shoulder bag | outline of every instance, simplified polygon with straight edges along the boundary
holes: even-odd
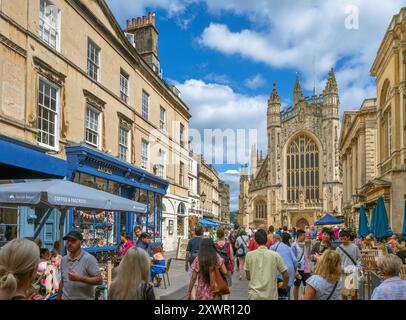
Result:
[[[224,275],[221,272],[218,266],[216,265],[211,268],[210,273],[210,290],[214,293],[220,295],[225,295],[230,294],[229,286],[228,285]]]

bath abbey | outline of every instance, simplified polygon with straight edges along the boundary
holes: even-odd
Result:
[[[253,145],[249,172],[247,164],[243,166],[240,181],[239,212],[239,224],[249,226],[283,226],[303,228],[307,225],[312,225],[323,214],[327,212],[341,212],[342,184],[340,180],[339,163],[339,109],[340,103],[337,84],[333,68],[328,74],[328,81],[322,94],[318,95],[313,90],[313,95],[304,98],[299,80],[296,79],[293,95],[293,105],[281,111],[281,103],[275,83],[271,95],[268,101],[267,116],[267,155],[263,156]]]

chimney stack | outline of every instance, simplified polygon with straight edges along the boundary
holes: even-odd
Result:
[[[128,30],[131,26],[131,21],[127,19],[126,22],[126,27]]]
[[[135,36],[136,49],[138,52],[144,59],[147,63],[154,71],[156,73],[160,75],[160,65],[158,53],[158,31],[155,24],[156,22],[154,13],[148,12],[147,16],[138,17],[132,19],[132,24],[129,25],[129,20],[127,20],[127,32],[129,32]]]

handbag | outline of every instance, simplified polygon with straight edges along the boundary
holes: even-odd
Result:
[[[222,274],[220,270],[217,266],[213,266],[210,271],[210,290],[214,293],[220,295],[225,295],[230,294],[229,286],[228,285],[224,275]]]

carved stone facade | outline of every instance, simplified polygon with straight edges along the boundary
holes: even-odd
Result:
[[[267,121],[268,152],[265,160],[254,145],[251,156],[251,166],[250,175],[242,175],[240,182],[240,217],[239,222],[244,225],[263,226],[273,225],[278,227],[284,225],[291,227],[302,227],[312,224],[322,212],[341,212],[342,186],[339,171],[338,135],[339,131],[339,99],[337,85],[333,69],[330,74],[323,94],[304,98],[298,78],[295,83],[294,92],[294,105],[281,112],[281,105],[275,84],[271,96],[268,102]],[[262,215],[263,205],[263,200],[266,204],[266,215]]]

